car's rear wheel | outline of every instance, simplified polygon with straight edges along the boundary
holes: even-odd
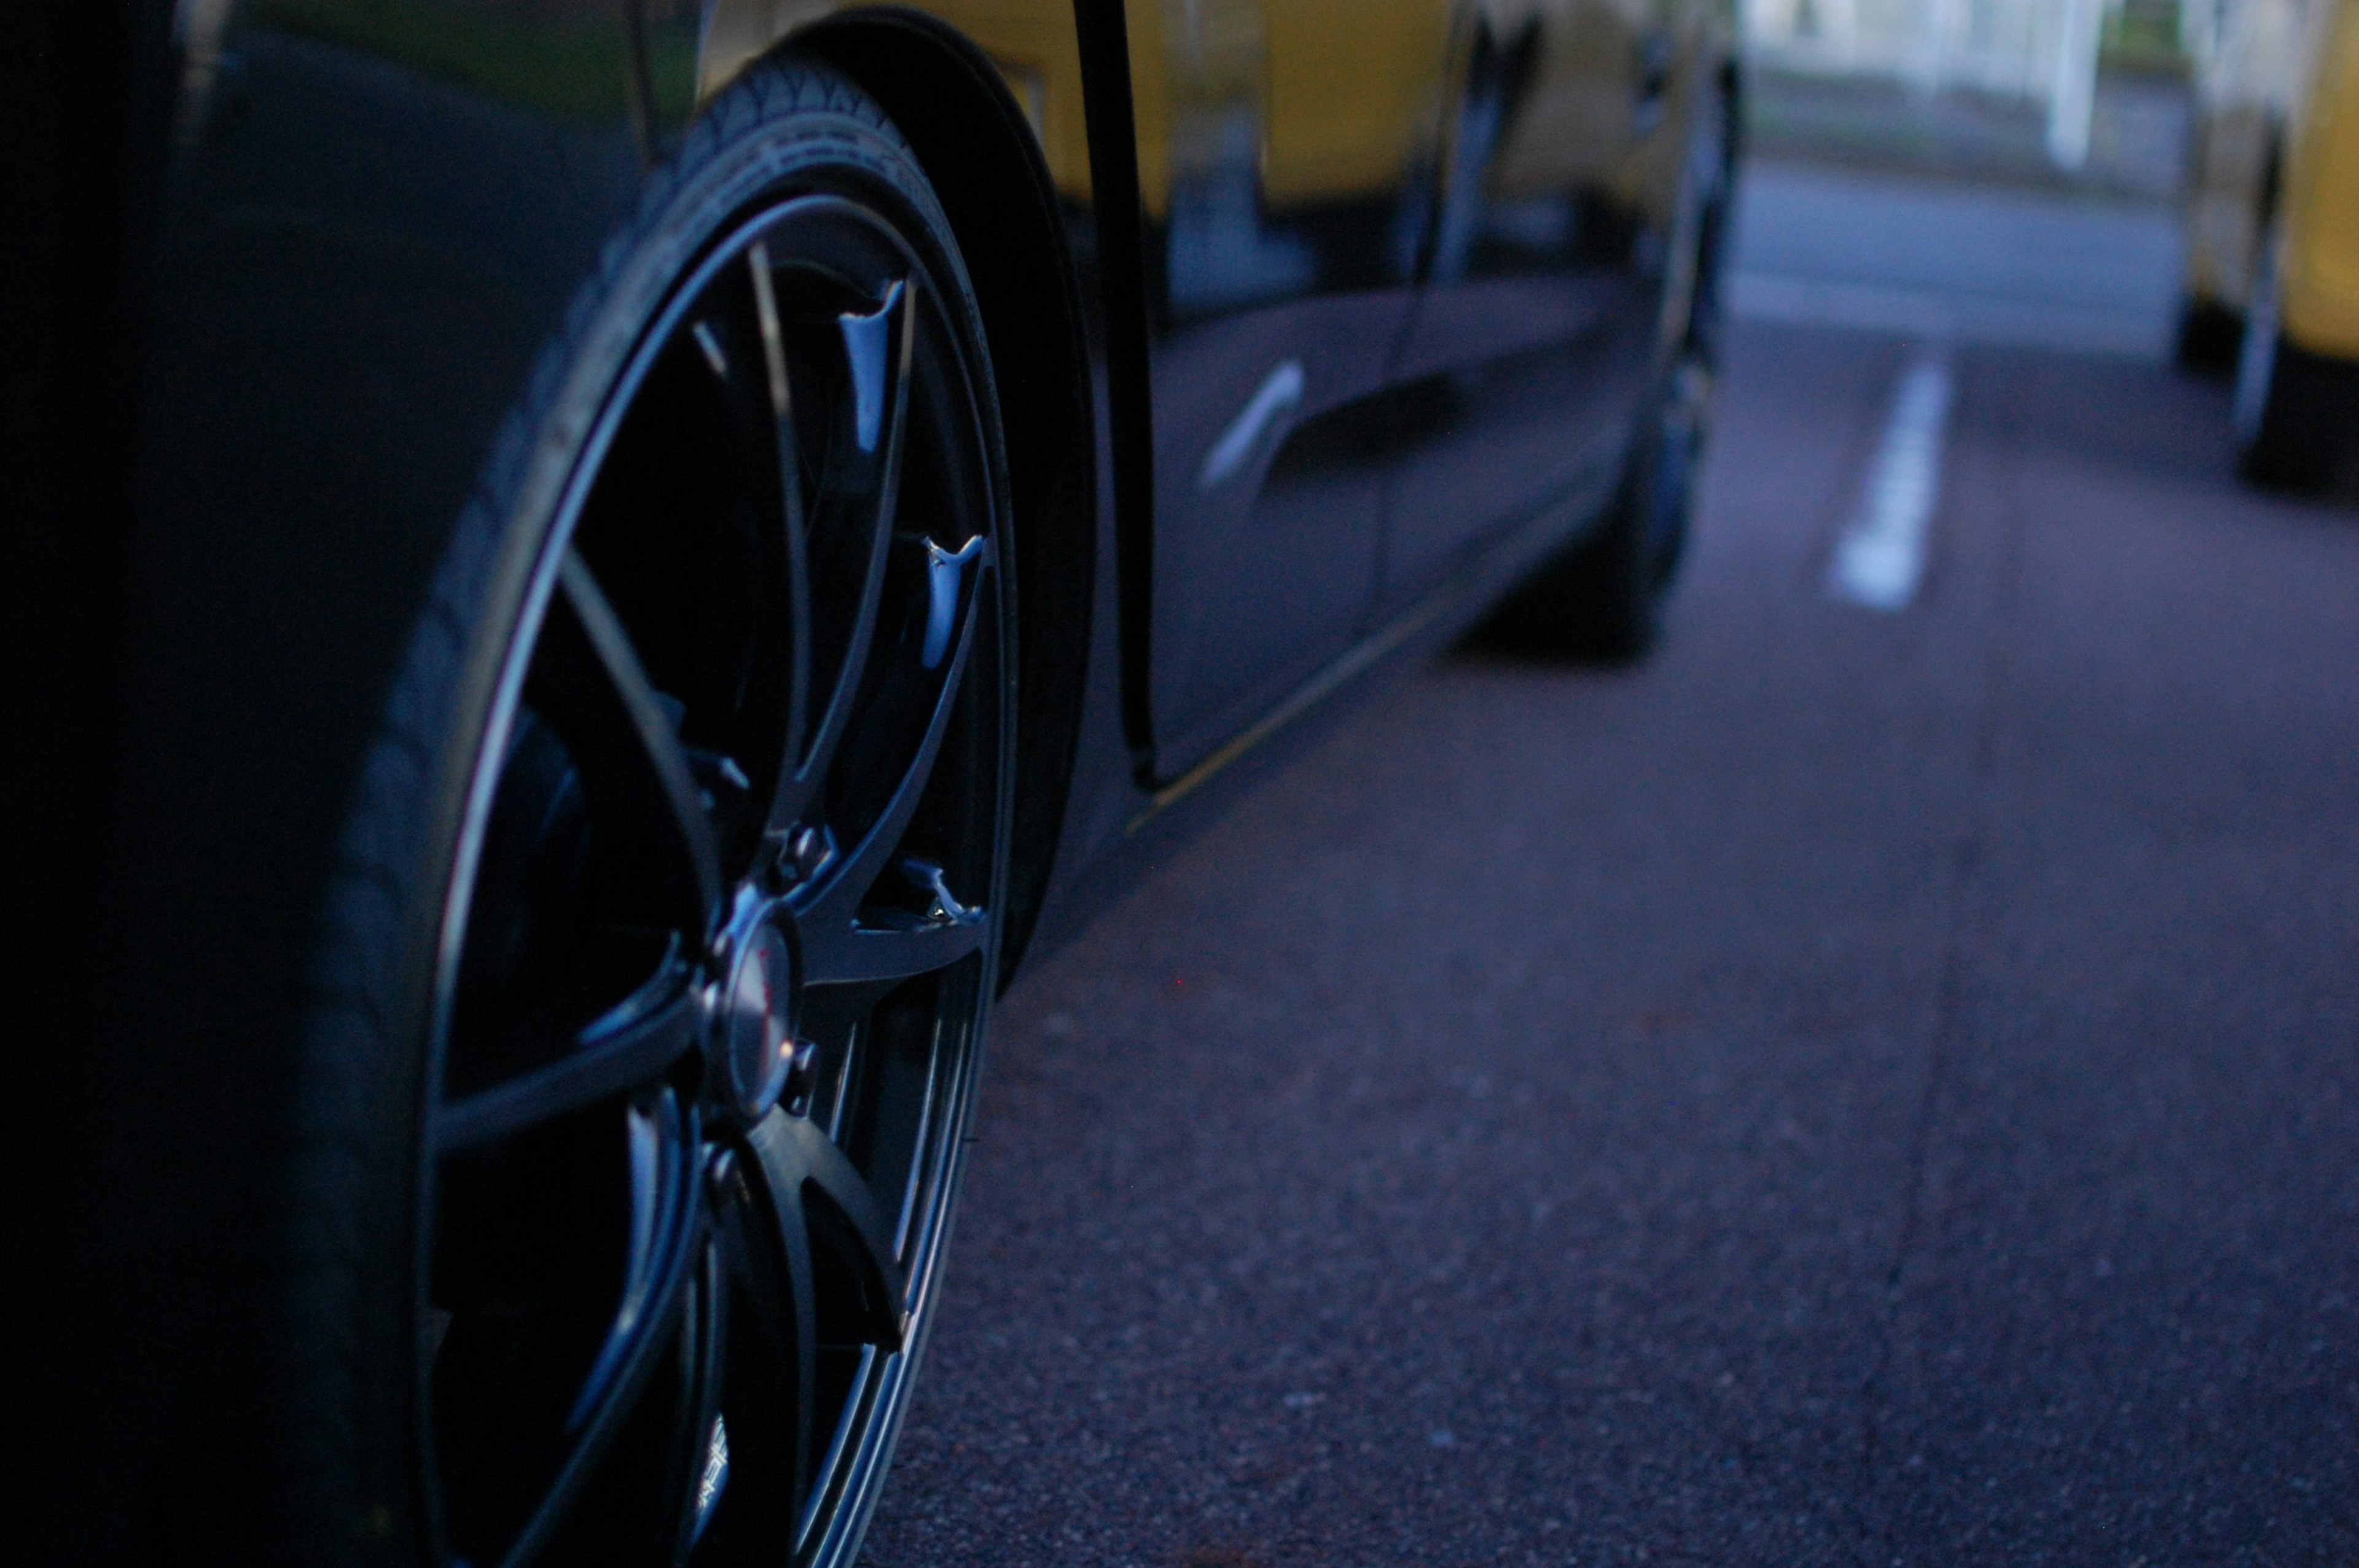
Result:
[[[319,1361],[407,1367],[400,1376],[330,1379],[311,1393],[324,1444],[322,1489],[353,1497],[367,1534],[455,1563],[850,1563],[878,1491],[931,1312],[992,995],[1009,816],[1010,576],[1000,429],[980,324],[948,227],[906,145],[849,81],[810,66],[769,64],[714,106],[614,262],[522,416],[518,461],[459,540],[372,762],[332,921],[314,1074],[350,1119],[364,1166],[320,1184],[314,1229],[359,1227],[342,1280],[297,1325],[324,1341]]]
[[[1660,637],[1664,608],[1685,552],[1712,406],[1722,322],[1721,274],[1732,193],[1726,96],[1715,91],[1696,117],[1666,248],[1666,274],[1657,334],[1658,365],[1636,420],[1617,487],[1602,518],[1571,548],[1541,564],[1488,618],[1481,636],[1504,651],[1621,663],[1644,658]]]
[[[2359,489],[2359,367],[2305,351],[2285,338],[2279,310],[2283,231],[2274,227],[2264,243],[2237,362],[2232,410],[2240,473],[2254,482],[2277,489],[2311,492]]]
[[[2243,316],[2213,298],[2191,297],[2183,300],[2173,346],[2174,362],[2182,369],[2203,377],[2227,377],[2236,369],[2244,330]]]

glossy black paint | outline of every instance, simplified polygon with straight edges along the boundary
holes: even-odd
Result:
[[[1300,69],[1316,40],[1288,33],[1281,7],[1243,0],[1159,9],[1131,49],[1132,70],[1158,79],[1135,82],[1147,196],[1143,216],[1154,416],[1153,774],[1158,782],[1182,773],[1348,645],[1370,607],[1380,554],[1386,471],[1380,408],[1393,349],[1413,306],[1417,252],[1429,205],[1427,161],[1412,152],[1384,183],[1311,181],[1305,194],[1283,190],[1288,128],[1319,123],[1318,81]],[[1381,164],[1384,148],[1361,122],[1342,121],[1341,153]],[[1417,124],[1406,140],[1430,143],[1431,125]]]
[[[1445,579],[1471,551],[1615,465],[1629,437],[1628,419],[1652,369],[1671,195],[1692,100],[1713,75],[1699,7],[1660,7],[1636,22],[1614,5],[1448,6],[1385,0],[1310,38],[1284,5],[1229,1],[1131,15],[1154,36],[1130,41],[1142,180],[1143,261],[1154,423],[1152,546],[1144,777],[1158,786],[1184,774]],[[1399,105],[1396,122],[1338,113],[1337,79]],[[1323,130],[1323,159],[1306,156],[1304,126]]]
[[[1403,424],[1397,482],[1389,514],[1383,603],[1394,610],[1426,591],[1471,546],[1617,460],[1653,351],[1667,204],[1650,168],[1682,127],[1664,114],[1671,59],[1660,13],[1636,27],[1621,8],[1592,4],[1571,13],[1534,13],[1498,28],[1476,5],[1461,10],[1467,53],[1451,110],[1445,172],[1429,245],[1418,318],[1401,348],[1396,380],[1415,397]],[[1538,173],[1522,168],[1538,141],[1560,144]]]

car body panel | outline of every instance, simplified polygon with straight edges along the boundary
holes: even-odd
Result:
[[[1462,59],[1418,317],[1402,347],[1395,376],[1402,391],[1398,467],[1388,522],[1381,604],[1392,611],[1432,588],[1472,548],[1620,456],[1632,407],[1654,351],[1654,307],[1684,114],[1669,113],[1671,96],[1693,91],[1679,66],[1698,49],[1699,7],[1598,0],[1495,0],[1462,6]]]
[[[1344,85],[1307,59],[1317,43],[1285,0],[1132,0],[1125,6],[1141,199],[1153,421],[1151,775],[1172,775],[1234,733],[1353,638],[1372,600],[1386,472],[1375,402],[1413,298],[1415,254],[1398,237],[1416,224],[1427,144],[1439,109],[1439,61],[1406,125],[1362,112],[1325,114]],[[1390,79],[1385,96],[1400,93],[1400,63],[1433,28],[1430,0],[1372,0],[1354,18],[1359,39],[1343,52]]]

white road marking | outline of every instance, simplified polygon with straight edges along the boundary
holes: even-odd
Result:
[[[1927,561],[1928,530],[1939,492],[1945,428],[1953,390],[1948,354],[1940,348],[1927,349],[1908,364],[1898,382],[1884,436],[1866,475],[1858,509],[1837,543],[1828,568],[1827,589],[1835,597],[1875,610],[1895,612],[1907,607],[1915,595]]]

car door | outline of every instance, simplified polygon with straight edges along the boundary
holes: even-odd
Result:
[[[1685,0],[1458,0],[1459,50],[1446,124],[1440,201],[1422,294],[1395,371],[1401,384],[1397,469],[1388,517],[1380,605],[1394,609],[1430,589],[1485,537],[1576,492],[1620,453],[1652,351],[1678,114],[1673,110]]]
[[[1450,40],[1449,0],[1126,0],[1144,229],[1154,423],[1154,590],[1150,652],[1156,772],[1168,778],[1185,769],[1342,651],[1366,617],[1375,591],[1389,426],[1380,394],[1412,312],[1414,277],[1429,222]]]

